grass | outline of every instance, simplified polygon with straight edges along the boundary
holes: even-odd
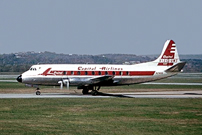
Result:
[[[169,134],[189,135],[191,134],[198,135],[202,133],[202,99],[140,99],[118,98],[113,98],[107,99],[103,99],[0,99],[0,130],[1,134],[73,134],[79,135],[82,134],[121,134],[119,135],[128,134],[148,134],[153,135]]]
[[[22,73],[20,72],[0,72],[0,75],[20,75]]]
[[[25,85],[23,84],[18,83],[14,82],[0,82],[0,90],[3,89],[18,89],[25,88]]]
[[[202,77],[198,78],[168,78],[161,80],[155,82],[171,83],[202,83],[202,78],[201,80]]]
[[[103,98],[99,99],[95,98],[84,98],[79,99],[69,98],[71,99],[66,98],[62,99],[0,99],[0,134],[37,134],[41,135],[46,134],[61,134],[80,135],[89,134],[87,135],[109,134],[124,135],[122,134],[153,135],[188,135],[192,134],[197,135],[202,135],[202,99],[150,99],[120,98]],[[202,90],[201,86],[165,85],[158,85],[150,84],[146,85],[141,84],[136,85],[113,87],[102,87],[100,91],[103,92],[112,92],[147,91],[178,90]],[[11,82],[0,82],[0,93],[34,93],[34,88],[27,87],[23,84]],[[201,82],[201,78],[170,78],[160,81],[164,82]],[[59,90],[59,88],[47,87],[41,87],[41,92],[67,92],[67,90]],[[77,89],[75,87],[71,87],[69,91]]]
[[[165,85],[161,84],[163,85],[155,84],[136,84],[134,85],[124,86],[108,87],[103,87],[106,89],[111,89],[109,88],[113,89],[117,88],[115,89],[135,89],[133,90],[140,89],[172,89],[170,90],[175,89],[201,89],[202,87],[202,86],[198,85]]]

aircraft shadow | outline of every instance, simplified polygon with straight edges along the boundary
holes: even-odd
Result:
[[[120,94],[111,94],[99,92],[96,94],[99,96],[109,96],[113,97],[126,98],[135,98],[133,97],[132,97]]]
[[[133,97],[132,97],[120,94],[111,94],[99,92],[98,91],[97,95],[94,96],[108,96],[112,97],[125,98],[135,98]],[[67,93],[69,94],[63,93],[45,93],[42,95],[77,95],[84,96],[86,95],[75,93]],[[87,95],[91,96],[89,95],[93,96],[94,95],[88,94]]]
[[[184,93],[184,95],[202,95],[202,94],[196,93]]]
[[[109,97],[124,98],[136,98],[131,96],[120,94],[115,94],[117,93],[112,94],[99,92],[94,96],[91,94],[90,93],[85,95],[77,93],[44,93],[41,95],[52,96],[59,95],[64,96],[66,95],[67,97],[72,96],[72,97],[76,96],[85,97],[92,97],[90,96],[95,97],[97,96],[102,97]],[[198,93],[193,93],[189,92],[191,93],[185,93],[181,95],[202,95],[202,94]]]

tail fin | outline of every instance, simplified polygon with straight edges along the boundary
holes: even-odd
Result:
[[[158,63],[157,66],[172,66],[180,62],[179,56],[177,50],[177,48],[174,41],[172,40],[167,40],[164,45],[164,47],[161,54],[161,55],[154,61]]]

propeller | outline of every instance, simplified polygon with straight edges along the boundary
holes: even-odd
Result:
[[[62,81],[58,81],[58,82],[60,85],[60,89],[63,89],[63,82]]]
[[[69,81],[70,80],[67,79],[63,80],[63,82],[66,86],[68,90],[69,88]]]
[[[69,89],[69,80],[67,79],[63,79],[62,81],[58,81],[58,82],[60,85],[60,89],[63,89],[63,85],[66,85],[67,89]]]

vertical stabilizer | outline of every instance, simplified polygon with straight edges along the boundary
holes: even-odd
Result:
[[[177,50],[177,48],[174,41],[172,40],[167,40],[164,45],[164,47],[161,54],[155,61],[155,62],[159,63],[156,65],[161,66],[172,66],[178,63],[179,62],[180,62],[179,56]]]

